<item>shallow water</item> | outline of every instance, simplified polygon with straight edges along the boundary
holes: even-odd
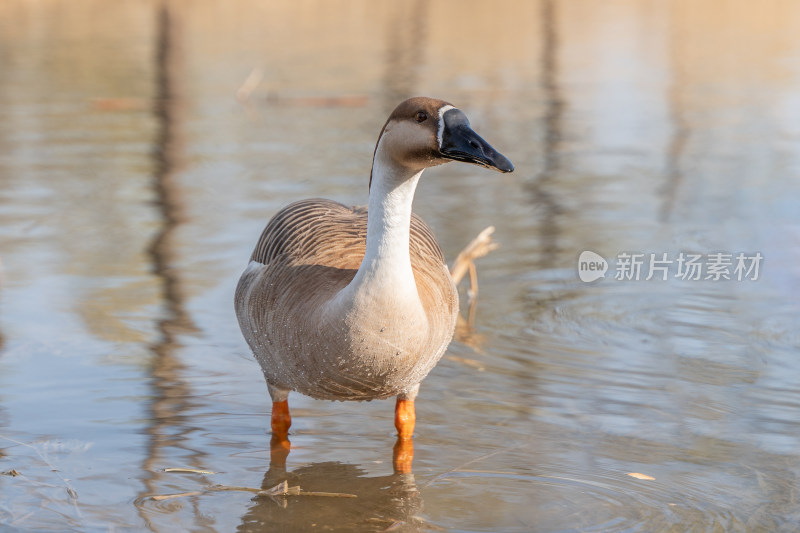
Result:
[[[430,3],[311,2],[259,3],[54,2],[0,4],[0,471],[0,521],[4,530],[150,531],[794,531],[800,523],[800,142],[800,7],[793,4],[677,1]],[[517,172],[506,176],[456,164],[429,170],[421,181],[414,209],[433,227],[449,259],[485,226],[494,225],[500,248],[478,262],[480,288],[473,330],[461,333],[420,391],[413,474],[392,473],[392,402],[328,403],[292,395],[292,450],[284,468],[270,466],[269,403],[261,374],[238,330],[232,307],[232,291],[263,225],[282,204],[311,195],[364,204],[373,144],[387,114],[399,100],[414,93],[441,96],[461,107],[481,134],[515,163]],[[652,257],[676,261],[680,254],[730,253],[729,280],[680,279],[677,263],[646,281]],[[270,488],[285,479],[307,491],[353,494],[356,498],[261,496],[217,487]],[[610,261],[605,279],[584,283],[578,277],[578,256],[588,249]],[[646,254],[640,279],[618,280],[624,252]],[[736,280],[735,255],[762,256],[759,273]],[[178,467],[216,473],[167,472]]]

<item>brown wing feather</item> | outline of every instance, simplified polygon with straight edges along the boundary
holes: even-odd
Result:
[[[312,264],[347,269],[357,269],[365,252],[367,224],[367,210],[365,206],[351,207],[326,199],[308,199],[293,203],[280,210],[266,226],[251,256],[251,260],[267,265],[281,257],[295,265]],[[410,252],[413,265],[415,259],[434,260],[441,264],[445,264],[445,258],[431,230],[423,220],[412,213],[410,232]]]

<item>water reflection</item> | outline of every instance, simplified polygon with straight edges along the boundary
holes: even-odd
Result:
[[[396,2],[392,4],[392,15],[385,20],[386,26],[386,60],[384,66],[384,81],[382,105],[386,116],[390,113],[398,103],[414,95],[425,67],[424,49],[426,49],[429,18],[429,3],[424,0],[414,0],[407,2]]]
[[[538,247],[538,261],[541,268],[552,267],[557,257],[559,234],[559,216],[563,210],[558,203],[558,197],[552,190],[561,169],[561,158],[560,147],[562,135],[563,101],[559,88],[558,69],[558,27],[559,21],[556,15],[556,6],[554,0],[540,0],[540,31],[542,39],[540,77],[541,92],[545,108],[542,120],[543,136],[541,147],[542,153],[541,170],[528,186],[532,196],[532,203],[536,211],[539,240]]]
[[[666,156],[666,168],[664,172],[665,181],[662,192],[663,200],[660,211],[660,222],[665,223],[669,222],[672,216],[678,192],[684,180],[683,159],[690,133],[688,120],[686,116],[685,101],[687,97],[684,92],[687,81],[684,73],[680,49],[683,45],[681,41],[681,36],[676,34],[673,38],[673,43],[670,49],[670,68],[672,76],[667,96],[669,114],[672,124],[672,131]]]
[[[149,402],[148,424],[146,430],[149,438],[143,464],[145,494],[156,492],[165,458],[164,448],[174,448],[188,452],[181,459],[188,466],[201,466],[206,453],[186,445],[188,437],[196,428],[189,422],[187,412],[193,405],[193,392],[185,377],[186,367],[178,355],[178,335],[197,331],[185,306],[185,298],[181,272],[176,263],[176,230],[185,221],[184,194],[180,186],[180,174],[184,167],[185,140],[182,131],[185,118],[185,90],[183,84],[186,66],[183,52],[181,18],[174,13],[173,1],[166,0],[156,7],[156,96],[154,100],[154,112],[158,127],[153,154],[155,163],[153,185],[156,192],[155,204],[161,219],[161,226],[149,248],[154,273],[162,281],[163,318],[159,320],[157,326],[160,336],[151,347],[152,357],[148,368],[152,390]],[[141,517],[149,524],[149,517],[144,512]]]
[[[261,488],[267,490],[287,480],[290,487],[299,486],[302,491],[354,495],[356,498],[315,496],[290,496],[275,498],[261,496],[254,498],[236,531],[243,532],[259,532],[267,530],[294,531],[303,532],[312,530],[365,532],[370,531],[399,531],[418,530],[425,522],[417,516],[422,508],[422,500],[413,474],[396,474],[385,476],[370,476],[367,470],[358,465],[335,462],[314,463],[288,471],[280,467],[272,467],[265,473]]]

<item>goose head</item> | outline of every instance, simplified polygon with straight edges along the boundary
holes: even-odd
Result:
[[[459,161],[474,164],[505,173],[514,171],[514,167],[510,160],[498,152],[472,129],[466,116],[462,111],[445,101],[426,97],[415,97],[404,101],[396,107],[389,117],[380,134],[375,151],[375,164],[381,158],[383,163],[393,167],[401,167],[415,173],[430,167],[453,161]]]

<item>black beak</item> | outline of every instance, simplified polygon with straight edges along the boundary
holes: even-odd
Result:
[[[442,117],[443,125],[440,141],[440,154],[449,159],[476,164],[505,173],[512,172],[514,167],[510,160],[496,151],[483,139],[471,129],[468,119],[461,110],[454,108],[445,112]]]

